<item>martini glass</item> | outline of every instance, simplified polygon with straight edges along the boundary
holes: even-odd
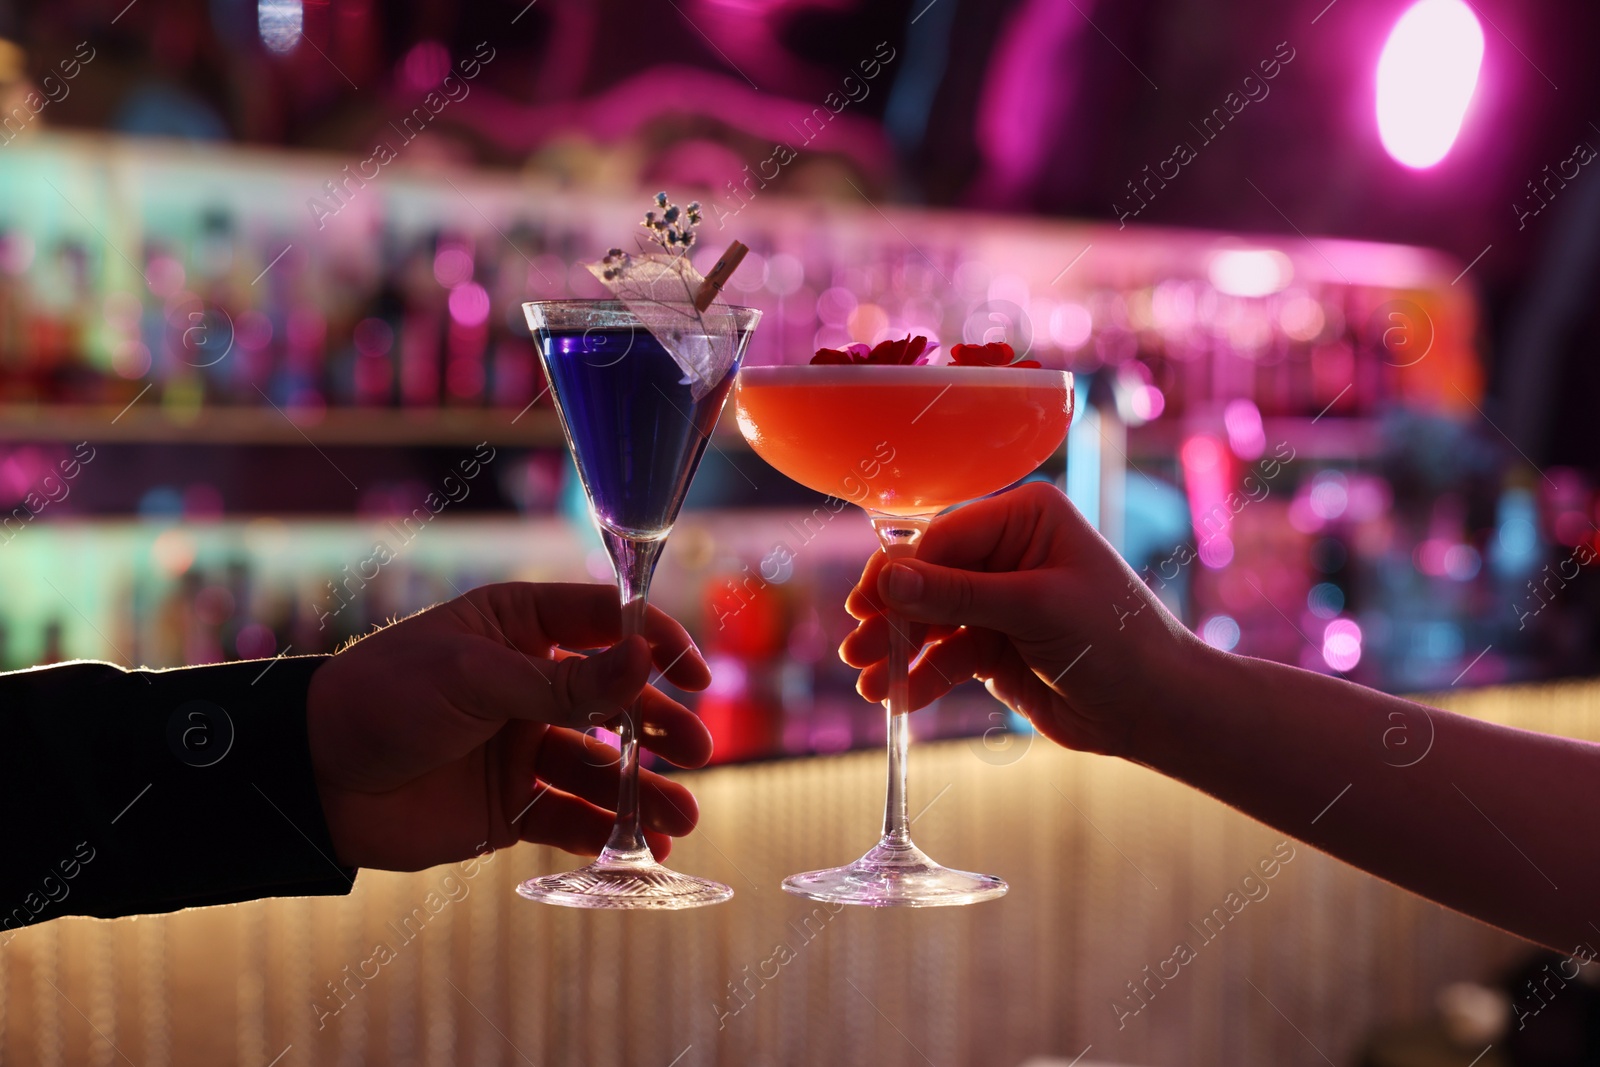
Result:
[[[721,380],[696,393],[675,360],[625,304],[616,301],[568,300],[525,303],[524,307],[595,522],[616,574],[622,607],[622,638],[641,632],[651,576],[732,385],[736,368],[761,312],[731,307],[735,360]],[[608,843],[594,863],[566,873],[530,879],[517,892],[530,899],[573,907],[624,909],[679,909],[724,902],[734,894],[730,886],[668,870],[653,858],[641,829],[639,807],[639,710],[637,704],[624,710],[618,724],[621,746],[621,780],[615,825]]]
[[[862,506],[890,559],[910,558],[932,518],[950,506],[997,491],[1025,477],[1063,443],[1073,411],[1072,375],[1066,372],[1031,368],[892,365],[750,367],[739,372],[736,395],[738,425],[754,451],[785,475],[815,490]],[[907,814],[907,783],[910,641],[906,622],[889,612],[890,639],[887,714],[888,783],[881,840],[860,859],[846,866],[791,875],[782,888],[803,897],[855,905],[923,907],[970,904],[1004,895],[1008,885],[995,876],[946,869],[912,843]]]

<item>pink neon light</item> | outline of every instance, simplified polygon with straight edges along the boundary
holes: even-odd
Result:
[[[1415,170],[1439,164],[1453,145],[1476,87],[1484,52],[1484,36],[1476,16],[1463,0],[1419,0],[1394,24],[1377,66],[1377,123],[1384,147],[1395,160]]]

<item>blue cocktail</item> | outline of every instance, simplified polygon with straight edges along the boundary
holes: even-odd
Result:
[[[577,333],[541,332],[540,343],[544,366],[597,521],[617,533],[638,538],[660,538],[670,529],[731,387],[737,365],[698,399],[679,367],[653,336],[641,328],[600,328]]]
[[[706,324],[706,337],[676,325],[670,341],[680,349],[675,354],[620,301],[569,301],[528,302],[524,306],[598,530],[616,571],[622,606],[622,638],[641,631],[651,576],[731,388],[745,346],[760,317],[760,311],[719,305],[704,313],[686,308],[688,324]],[[732,889],[719,883],[673,872],[655,861],[642,834],[638,801],[638,708],[627,708],[618,722],[622,763],[616,825],[604,850],[593,864],[567,873],[531,879],[517,889],[523,896],[550,903],[589,908],[677,909],[721,902],[732,896]],[[721,360],[689,358],[719,351]],[[706,379],[706,366],[718,366],[714,380]]]

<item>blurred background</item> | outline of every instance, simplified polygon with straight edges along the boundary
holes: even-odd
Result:
[[[765,311],[749,360],[803,363],[816,348],[923,332],[943,345],[998,339],[1077,376],[1079,410],[1067,448],[1035,476],[1058,482],[1184,621],[1212,644],[1412,694],[1594,673],[1599,453],[1584,398],[1598,395],[1596,261],[1600,245],[1598,8],[1585,2],[1415,0],[1006,0],[749,0],[408,2],[322,0],[0,4],[0,647],[0,668],[86,657],[163,666],[314,652],[485,581],[608,578],[520,310],[521,300],[603,293],[581,264],[628,240],[655,190],[706,205],[700,255],[710,262],[735,237],[752,248],[728,295]],[[850,625],[840,606],[874,539],[853,511],[839,519],[751,455],[730,423],[719,431],[661,567],[655,599],[685,620],[712,658],[718,682],[697,701],[725,763],[875,748],[884,729],[832,652]],[[919,739],[970,737],[987,764],[1026,744],[1026,725],[968,686],[913,720]]]

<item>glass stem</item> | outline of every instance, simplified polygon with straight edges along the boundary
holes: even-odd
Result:
[[[623,710],[617,727],[620,740],[621,769],[616,822],[599,862],[635,865],[654,863],[641,827],[639,804],[639,768],[640,702],[635,701]],[[650,581],[665,540],[664,536],[654,540],[631,539],[602,528],[602,538],[616,572],[621,603],[621,624],[619,642],[642,632]]]
[[[911,846],[907,805],[908,752],[910,735],[909,663],[913,652],[908,623],[895,613],[885,610],[885,619],[889,627],[888,684],[889,697],[886,701],[888,776],[882,841],[879,847],[908,850]],[[911,519],[874,515],[871,520],[890,561],[915,557],[917,543],[928,526],[928,519]]]

